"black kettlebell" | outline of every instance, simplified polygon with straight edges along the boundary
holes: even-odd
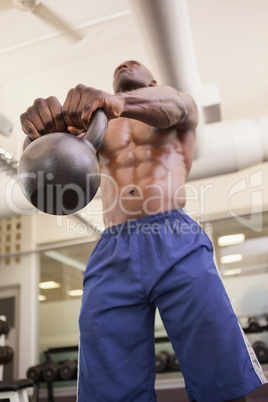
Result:
[[[46,213],[56,215],[67,215],[72,214],[82,209],[93,199],[100,185],[100,176],[99,165],[96,153],[103,142],[106,135],[108,124],[107,118],[103,110],[97,109],[93,114],[87,131],[83,138],[78,138],[70,133],[56,133],[46,134],[34,141],[27,137],[24,143],[24,150],[19,162],[18,169],[18,176],[21,188],[27,199],[38,209]]]

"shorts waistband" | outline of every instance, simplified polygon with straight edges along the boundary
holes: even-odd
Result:
[[[180,217],[184,216],[189,218],[189,216],[185,210],[181,208],[182,209],[174,209],[157,213],[152,215],[150,215],[133,220],[130,220],[121,224],[111,226],[107,228],[103,231],[102,236],[117,236],[125,234],[130,234],[135,232],[144,226],[150,226],[156,224],[163,224],[169,220],[173,220]]]

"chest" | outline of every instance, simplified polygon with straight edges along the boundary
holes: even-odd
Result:
[[[158,148],[173,144],[177,146],[179,145],[179,140],[177,130],[173,128],[162,130],[157,129],[139,121],[123,118],[116,119],[109,122],[108,131],[104,142],[99,152],[99,155],[101,159],[111,158],[111,156],[123,150],[127,150],[130,152],[134,152],[136,148],[139,148],[143,146],[148,146]]]

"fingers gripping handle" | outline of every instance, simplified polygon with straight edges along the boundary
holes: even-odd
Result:
[[[92,115],[89,126],[85,135],[83,138],[84,138],[90,142],[96,150],[97,151],[98,151],[102,144],[105,138],[107,132],[108,124],[108,120],[103,110],[101,109],[97,109]],[[32,141],[30,137],[26,137],[26,138],[23,145],[23,151],[25,150]]]

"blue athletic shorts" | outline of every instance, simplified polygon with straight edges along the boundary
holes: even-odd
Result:
[[[174,350],[177,355],[184,378],[188,395],[190,401],[205,402],[221,402],[242,396],[249,393],[267,381],[253,351],[239,325],[214,262],[212,243],[202,228],[182,210],[172,210],[114,226],[104,231],[90,258],[85,272],[83,297],[80,318],[80,336],[78,398],[78,402],[129,402],[156,401],[155,383],[154,324],[155,309],[157,306]]]

